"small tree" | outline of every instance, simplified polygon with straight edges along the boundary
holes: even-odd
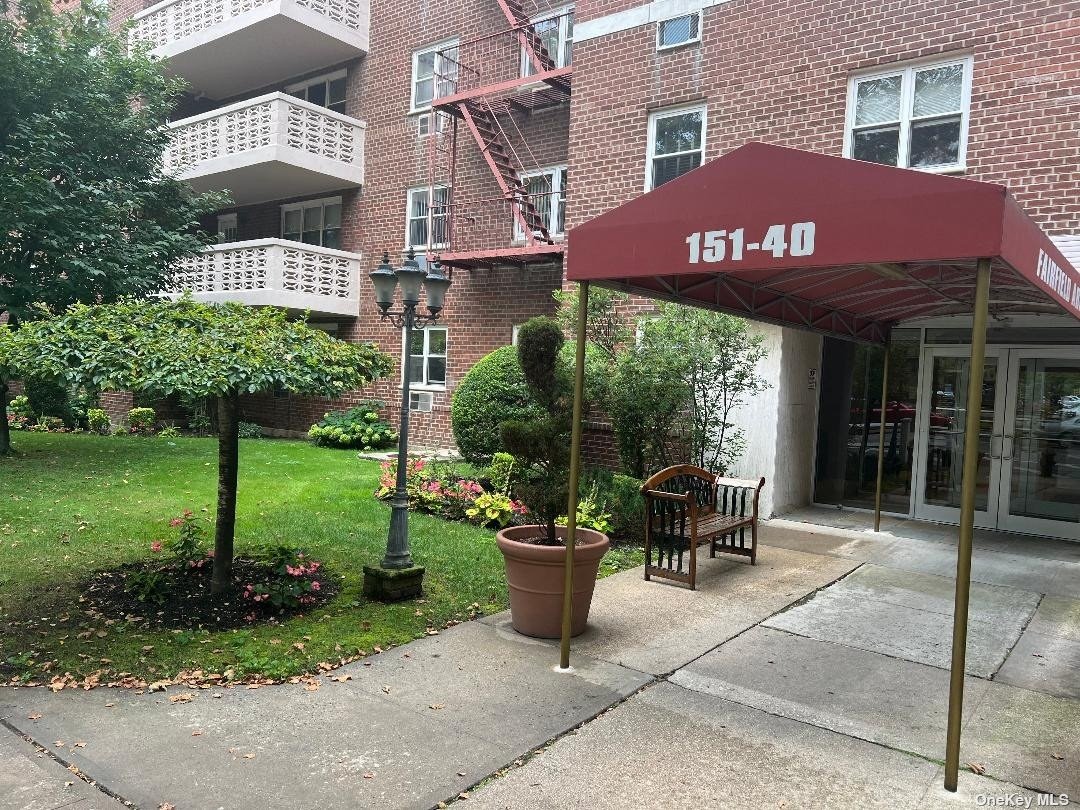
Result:
[[[619,309],[629,301],[629,295],[599,287],[590,290],[588,305],[586,336],[587,343],[596,348],[610,364],[616,360],[621,348],[630,342],[633,335],[624,312]],[[579,293],[576,284],[572,289],[556,291],[554,296],[560,305],[557,318],[565,333],[576,334],[577,326]]]
[[[335,397],[389,373],[392,360],[372,345],[343,343],[301,321],[289,320],[284,310],[246,307],[236,304],[207,305],[185,298],[175,302],[138,301],[96,306],[74,305],[61,316],[25,324],[16,334],[14,352],[17,367],[33,367],[96,390],[118,389],[158,396],[177,394],[214,398],[218,416],[218,492],[212,591],[216,594],[229,588],[233,561],[238,460],[238,403],[240,395],[284,389],[299,394]]]
[[[518,496],[542,521],[546,528],[546,544],[557,545],[556,520],[565,510],[568,501],[573,397],[572,374],[560,354],[565,339],[558,322],[549,318],[532,318],[518,331],[518,358],[530,390],[542,410],[542,415],[528,420],[507,420],[500,425],[500,435],[504,448],[522,463],[522,480],[515,488]]]
[[[177,260],[198,251],[210,238],[198,232],[199,217],[224,204],[223,195],[195,195],[185,183],[164,173],[161,158],[171,136],[167,122],[185,83],[168,75],[163,62],[152,59],[144,49],[129,53],[126,35],[109,30],[107,3],[86,2],[70,13],[55,14],[47,0],[0,1],[0,176],[0,317],[6,314],[13,329],[25,321],[60,311],[74,302],[109,303],[121,297],[155,294],[168,285]],[[7,374],[0,372],[0,454],[9,448],[6,414]]]
[[[668,368],[674,386],[681,385],[687,397],[684,410],[691,422],[691,462],[705,469],[724,473],[742,453],[745,446],[744,431],[732,421],[735,412],[755,394],[767,388],[769,384],[757,374],[757,363],[767,355],[763,336],[752,333],[748,321],[734,316],[671,303],[661,303],[658,316],[643,323],[639,351],[653,363],[658,359]]]

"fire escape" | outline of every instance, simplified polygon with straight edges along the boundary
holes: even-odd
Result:
[[[572,22],[572,11],[531,22],[519,0],[497,0],[510,28],[465,42],[437,54],[430,146],[430,182],[434,201],[438,189],[445,195],[432,205],[432,215],[443,218],[439,226],[428,229],[440,246],[432,245],[444,265],[463,268],[560,263],[565,246],[551,234],[550,212],[560,201],[551,193],[531,192],[521,176],[540,169],[519,124],[531,113],[566,101],[570,97],[572,72],[568,45],[560,35]],[[457,184],[460,170],[459,139],[474,142],[498,186],[499,197],[472,196]]]

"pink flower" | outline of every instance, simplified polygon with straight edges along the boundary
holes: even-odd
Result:
[[[184,518],[178,517],[169,521],[169,525],[172,527],[178,527],[184,524]]]
[[[158,540],[151,543],[151,549],[154,553],[158,553],[162,551],[163,547],[162,541]]]
[[[213,559],[215,554],[214,550],[209,550],[207,553],[207,557]]]
[[[321,590],[321,586],[319,582],[314,580],[311,584],[311,586],[312,590],[316,591],[320,591]]]

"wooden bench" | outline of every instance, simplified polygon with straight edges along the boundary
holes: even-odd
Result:
[[[758,500],[766,479],[756,481],[721,477],[692,465],[677,465],[660,471],[644,482],[641,491],[646,503],[645,550],[646,561],[645,580],[653,576],[678,581],[696,589],[696,548],[705,543],[710,543],[710,556],[715,557],[717,551],[749,557],[751,564],[756,564],[757,542]],[[684,556],[688,558],[688,571],[684,572]],[[749,546],[746,537],[746,529],[750,530]]]

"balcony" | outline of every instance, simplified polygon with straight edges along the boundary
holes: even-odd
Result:
[[[323,193],[362,185],[365,123],[282,93],[273,93],[172,123],[173,139],[164,156],[164,169],[187,181],[197,191],[228,189],[236,205]]]
[[[313,314],[357,317],[359,309],[357,284],[361,267],[361,255],[280,239],[260,239],[212,246],[197,256],[182,261],[174,277],[174,285],[165,294],[174,298],[188,290],[197,301],[216,302],[231,301],[253,306],[278,306],[294,311],[310,310]]]
[[[135,15],[129,37],[131,43],[146,42],[156,57],[168,59],[169,70],[186,78],[194,91],[215,99],[227,98],[364,55],[368,51],[370,0],[165,0]]]

